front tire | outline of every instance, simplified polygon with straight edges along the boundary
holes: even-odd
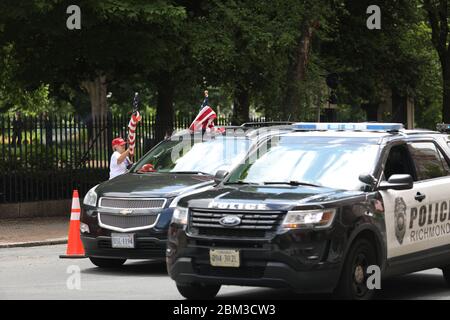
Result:
[[[208,285],[199,283],[183,284],[177,283],[177,288],[180,294],[187,299],[192,300],[201,300],[212,299],[216,296],[220,289],[222,285]]]
[[[92,257],[89,257],[90,261],[95,265],[98,267],[103,268],[117,268],[123,265],[126,261],[126,259],[103,258]]]
[[[358,239],[352,246],[346,258],[341,275],[340,281],[336,290],[335,294],[338,298],[354,300],[368,300],[372,298],[375,292],[367,287],[367,282],[368,276],[367,269],[369,266],[377,264],[376,253],[374,246],[366,239]]]
[[[450,288],[450,266],[449,266],[442,268],[444,278],[447,284],[447,286],[449,286]]]

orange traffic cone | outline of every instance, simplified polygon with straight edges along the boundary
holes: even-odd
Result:
[[[85,258],[85,252],[81,241],[80,234],[80,216],[81,212],[78,191],[74,189],[73,195],[70,221],[68,239],[68,243],[67,248],[66,255],[60,255],[60,258]]]

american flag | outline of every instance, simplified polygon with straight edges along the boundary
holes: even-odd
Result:
[[[196,117],[192,123],[189,128],[191,131],[208,130],[214,130],[214,121],[217,117],[217,116],[213,109],[209,106],[204,106]]]
[[[130,157],[134,155],[134,151],[136,139],[135,132],[136,134],[136,129],[138,124],[141,120],[141,115],[140,115],[138,110],[139,104],[139,98],[138,93],[135,93],[135,95],[133,101],[133,113],[131,117],[130,121],[128,125],[129,132],[128,133],[128,141],[130,153]]]
[[[208,99],[208,91],[206,90],[204,91],[205,97],[200,107],[200,111],[190,126],[189,129],[193,132],[201,130],[204,132],[208,131],[211,132],[223,132],[225,128],[216,128],[214,124],[214,120],[218,117],[217,116],[213,109],[209,106]]]

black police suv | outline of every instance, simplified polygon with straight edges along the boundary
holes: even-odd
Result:
[[[378,276],[385,277],[433,268],[442,268],[446,279],[450,284],[450,155],[448,135],[426,130],[404,130],[402,125],[373,123],[296,123],[296,131],[269,137],[219,184],[201,192],[183,197],[178,202],[169,228],[167,258],[168,271],[183,296],[192,299],[214,297],[223,285],[286,287],[298,292],[333,292],[341,298],[369,299],[382,284]]]
[[[224,127],[225,131],[219,134],[192,133],[186,130],[178,133],[157,145],[144,156],[125,174],[95,186],[86,195],[83,201],[80,228],[81,238],[87,255],[94,264],[100,267],[116,267],[121,265],[128,259],[140,259],[157,258],[164,259],[165,255],[168,226],[174,209],[172,202],[176,197],[213,184],[214,174],[219,170],[229,170],[244,158],[251,145],[261,136],[269,134],[264,128],[254,129],[250,127]]]

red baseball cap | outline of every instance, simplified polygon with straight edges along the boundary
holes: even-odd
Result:
[[[122,146],[126,144],[125,140],[120,137],[118,137],[112,140],[112,147],[118,146]]]

